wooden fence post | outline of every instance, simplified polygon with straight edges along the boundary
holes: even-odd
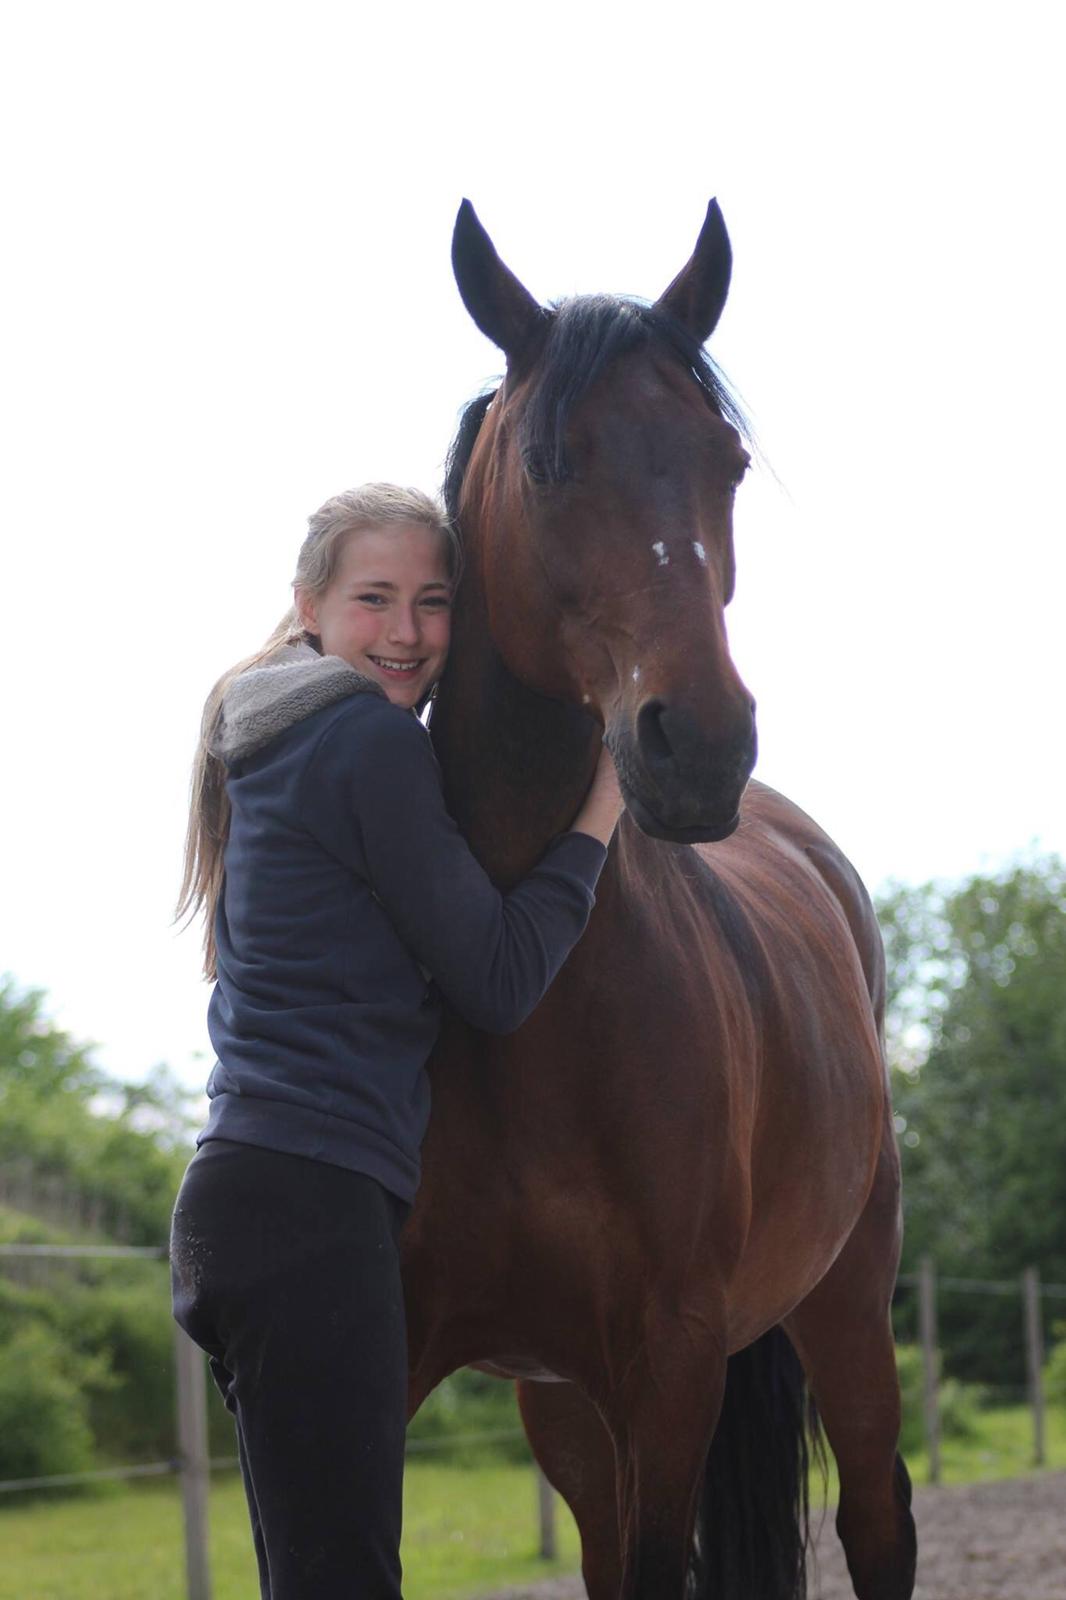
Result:
[[[557,1553],[555,1510],[555,1496],[553,1488],[538,1465],[535,1469],[537,1482],[540,1544],[539,1555],[543,1560],[555,1560]]]
[[[1033,1463],[1038,1467],[1046,1464],[1045,1418],[1042,1371],[1043,1363],[1043,1338],[1041,1314],[1041,1292],[1038,1269],[1029,1266],[1022,1275],[1022,1283],[1029,1393],[1033,1416]]]
[[[938,1366],[935,1269],[931,1256],[923,1256],[920,1263],[919,1276],[919,1316],[924,1378],[924,1409],[925,1429],[928,1451],[928,1474],[930,1483],[939,1484],[941,1473],[940,1448],[940,1424],[938,1394]]]
[[[205,1358],[201,1350],[177,1326],[175,1352],[176,1360],[178,1448],[184,1519],[187,1591],[188,1600],[212,1600],[208,1550],[208,1501],[209,1467],[207,1431]]]

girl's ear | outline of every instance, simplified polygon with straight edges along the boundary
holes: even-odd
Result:
[[[298,619],[302,627],[308,632],[317,636],[319,631],[315,598],[310,592],[298,587],[294,592],[294,603]]]

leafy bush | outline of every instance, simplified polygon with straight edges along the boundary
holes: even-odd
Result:
[[[175,1193],[191,1149],[189,1096],[165,1066],[155,1067],[141,1084],[118,1083],[95,1065],[92,1054],[49,1019],[44,994],[21,990],[13,979],[0,975],[0,1241],[34,1243],[87,1242],[102,1235],[127,1243],[156,1246],[165,1242]],[[7,1258],[0,1277],[0,1478],[73,1473],[106,1464],[170,1457],[174,1452],[173,1328],[165,1263],[160,1262]],[[212,1437],[222,1454],[233,1454],[232,1425],[218,1407],[211,1412]]]
[[[105,1361],[113,1377],[108,1386],[92,1395],[88,1418],[102,1456],[115,1464],[171,1458],[175,1449],[174,1327],[169,1310],[169,1295],[164,1272],[144,1270],[140,1282],[70,1286],[61,1294],[59,1311],[65,1343],[84,1359]]]
[[[512,1383],[469,1369],[464,1369],[449,1376],[432,1392],[409,1425],[408,1440],[420,1456],[427,1443],[426,1458],[473,1464],[491,1457],[522,1461],[528,1459],[528,1447],[525,1442]]]
[[[1051,1349],[1044,1370],[1044,1390],[1047,1401],[1056,1405],[1066,1406],[1066,1323],[1060,1322],[1055,1325],[1054,1330],[1056,1340]]]
[[[895,1349],[900,1382],[903,1412],[900,1448],[905,1456],[922,1450],[926,1444],[924,1413],[924,1374],[921,1348],[917,1345],[899,1344]],[[941,1437],[962,1440],[975,1438],[979,1430],[978,1415],[986,1398],[982,1386],[963,1383],[956,1379],[941,1377],[938,1386],[938,1397]]]
[[[28,1321],[15,1328],[11,1337],[0,1346],[0,1478],[11,1479],[83,1472],[93,1467],[93,1439],[88,1413],[91,1396],[106,1389],[111,1381],[105,1360],[77,1356],[43,1321]]]
[[[0,1243],[9,1244],[39,1244],[58,1242],[56,1230],[36,1217],[30,1216],[11,1207],[0,1204]]]
[[[52,1297],[45,1291],[16,1284],[0,1276],[0,1349],[7,1345],[30,1320],[42,1320],[51,1325],[55,1309]]]

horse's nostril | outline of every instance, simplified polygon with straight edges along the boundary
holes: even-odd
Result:
[[[664,703],[660,700],[650,699],[641,707],[637,717],[637,738],[643,757],[651,764],[672,761],[673,751],[663,726]]]

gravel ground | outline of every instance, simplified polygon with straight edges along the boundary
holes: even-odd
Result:
[[[1066,1600],[1066,1474],[1047,1474],[1032,1478],[955,1488],[919,1488],[914,1498],[919,1541],[919,1576],[914,1600]],[[854,1600],[838,1540],[828,1516],[819,1534],[809,1600]],[[557,1580],[495,1596],[491,1600],[584,1600],[585,1590],[579,1579]]]

